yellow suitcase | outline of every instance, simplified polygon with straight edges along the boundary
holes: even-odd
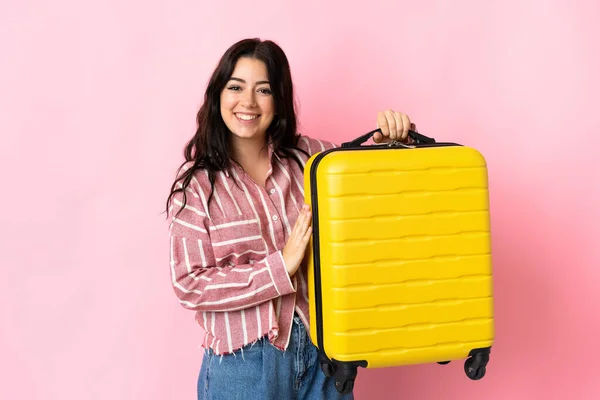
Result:
[[[465,359],[464,371],[471,380],[481,379],[485,374],[494,337],[491,248],[487,166],[484,157],[475,149],[454,143],[438,143],[433,139],[411,131],[410,135],[418,142],[409,146],[400,143],[361,145],[379,130],[375,130],[341,146],[313,155],[305,166],[305,201],[313,207],[313,234],[307,251],[311,329],[311,340],[319,348],[321,367],[326,375],[335,377],[337,391],[346,393],[352,390],[358,367],[378,368],[425,363],[445,364],[453,360]]]

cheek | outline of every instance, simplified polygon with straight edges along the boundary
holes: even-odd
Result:
[[[274,102],[272,98],[264,98],[260,105],[263,113],[264,114],[268,114],[272,117],[275,112],[275,109]]]
[[[231,111],[235,105],[235,97],[224,93],[221,97],[220,99],[221,109],[222,112],[227,111]]]

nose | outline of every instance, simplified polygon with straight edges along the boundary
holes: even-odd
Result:
[[[255,92],[252,90],[247,90],[243,92],[242,102],[241,100],[242,105],[248,108],[252,108],[256,106]]]

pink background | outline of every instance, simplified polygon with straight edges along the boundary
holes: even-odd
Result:
[[[161,211],[184,144],[194,130],[194,119],[208,76],[222,52],[240,37],[257,36],[278,40],[290,58],[301,107],[302,132],[338,142],[356,137],[374,127],[376,111],[391,107],[409,114],[423,133],[477,147],[488,159],[491,188],[497,336],[487,377],[477,383],[467,380],[459,363],[358,371],[357,399],[544,399],[600,399],[599,303],[600,299],[599,182],[600,3],[594,0],[491,0],[360,2],[253,1],[206,2],[196,1],[43,1],[3,0],[0,6],[0,168],[2,191],[0,198],[0,399],[194,399],[200,356],[201,329],[193,322],[193,314],[179,307],[169,283],[167,224]]]

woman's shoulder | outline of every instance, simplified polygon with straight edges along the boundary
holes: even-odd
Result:
[[[321,139],[306,135],[302,134],[299,137],[297,147],[305,151],[311,156],[316,153],[331,149],[339,146],[327,140]]]
[[[186,192],[192,195],[191,202],[199,202],[202,195],[206,193],[210,189],[211,185],[207,171],[203,168],[194,168],[195,162],[193,161],[186,161],[179,169],[176,178],[177,184],[176,188],[182,188],[184,183],[187,183],[186,188]],[[189,173],[191,169],[193,172]]]
[[[190,183],[190,185],[194,184],[202,187],[206,185],[210,185],[207,170],[201,167],[199,168],[194,168],[195,162],[193,161],[186,161],[181,167],[178,173],[178,178],[182,177],[183,175],[187,173],[192,169],[194,169],[192,173],[192,177]]]

